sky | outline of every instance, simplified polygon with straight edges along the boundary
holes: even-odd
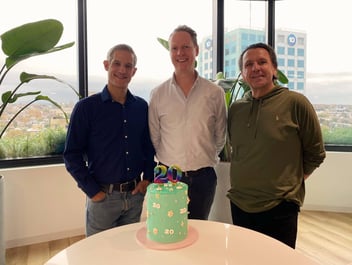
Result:
[[[87,0],[88,18],[88,48],[89,76],[104,78],[106,74],[102,63],[109,48],[118,43],[124,42],[130,44],[134,48],[138,58],[136,80],[148,79],[159,81],[170,77],[173,70],[168,53],[157,41],[157,36],[167,39],[171,31],[180,24],[186,24],[195,29],[198,34],[198,41],[212,32],[212,15],[211,10],[212,0],[180,0],[176,1],[160,0],[147,1],[143,0],[118,1],[114,0]],[[334,88],[334,80],[341,84],[352,84],[352,69],[350,47],[352,40],[352,36],[349,32],[352,19],[348,8],[349,0],[319,1],[295,0],[276,1],[276,19],[275,24],[277,28],[305,32],[307,36],[307,76],[312,84],[323,81],[324,85],[332,82],[331,87],[327,87],[325,92]],[[59,44],[76,41],[76,1],[72,0],[51,1],[45,0],[33,0],[29,1],[19,0],[4,0],[2,4],[2,15],[0,19],[0,34],[20,24],[48,18],[56,18],[64,24],[65,29]],[[229,31],[237,27],[258,28],[263,29],[265,25],[265,1],[245,1],[225,0],[225,26]],[[77,46],[64,51],[31,59],[22,63],[14,70],[23,71],[42,71],[43,67],[52,72],[58,72],[62,75],[76,73],[77,51]],[[311,94],[319,93],[319,86],[311,86]],[[347,88],[351,96],[351,85]],[[337,74],[342,72],[347,74],[337,76]],[[0,64],[4,58],[0,57]]]

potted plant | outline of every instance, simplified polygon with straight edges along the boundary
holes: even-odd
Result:
[[[6,76],[13,67],[22,61],[32,57],[59,51],[74,46],[74,41],[60,46],[55,46],[60,39],[63,31],[63,26],[61,22],[53,19],[48,19],[22,25],[12,29],[0,35],[2,43],[2,50],[6,57],[4,64],[0,69],[0,89],[1,93],[0,112],[0,122],[8,105],[17,102],[18,99],[28,97],[29,101],[24,106],[19,108],[17,112],[8,120],[3,121],[3,127],[0,127],[0,140],[9,126],[19,114],[35,102],[43,100],[51,103],[61,110],[67,121],[68,121],[67,115],[59,104],[47,96],[42,94],[41,91],[31,91],[23,93],[18,92],[22,85],[33,80],[42,79],[52,79],[67,85],[79,96],[79,94],[73,87],[61,80],[53,76],[33,74],[22,72],[19,77],[19,84],[11,90],[6,91],[2,91],[2,86]],[[3,218],[0,218],[0,263],[5,265],[5,247],[3,235]],[[0,216],[3,216],[3,192],[4,178],[0,174]]]
[[[0,90],[6,76],[13,67],[22,61],[32,57],[42,55],[59,51],[74,46],[74,41],[60,46],[55,46],[60,39],[63,31],[63,26],[60,21],[53,19],[47,19],[31,23],[28,23],[12,29],[0,35],[2,43],[2,51],[7,56],[4,64],[0,70]],[[17,111],[5,124],[0,130],[0,140],[8,127],[21,112],[37,101],[48,101],[59,109],[61,110],[67,121],[68,121],[67,115],[59,104],[46,95],[43,95],[41,91],[31,91],[23,93],[18,93],[18,91],[22,85],[33,80],[42,79],[51,79],[65,84],[71,88],[79,98],[79,93],[69,84],[53,76],[32,74],[24,72],[22,72],[19,77],[19,84],[11,90],[5,91],[1,91],[0,121],[5,111],[7,106],[14,103],[19,99],[25,97],[29,99],[29,102]]]

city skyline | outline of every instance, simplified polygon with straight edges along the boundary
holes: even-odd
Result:
[[[311,73],[307,72],[305,94],[310,101],[314,104],[339,104],[348,105],[352,104],[352,73]],[[24,85],[18,92],[23,92],[30,89],[41,90],[46,95],[60,102],[78,101],[77,97],[70,88],[60,83],[50,80],[39,80]],[[147,78],[138,76],[138,72],[132,80],[130,86],[131,91],[149,101],[149,94],[151,90],[167,78],[171,76],[172,72],[170,72],[169,76],[159,77],[151,77]],[[90,89],[90,93],[98,92],[101,91],[106,83],[106,76],[88,76],[88,84]],[[18,82],[18,78],[15,72],[13,76],[9,76],[5,83],[2,85],[1,94],[8,89],[13,89]],[[74,87],[78,90],[77,77],[73,75],[60,75],[60,78]]]

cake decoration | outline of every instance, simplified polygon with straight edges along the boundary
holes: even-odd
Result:
[[[154,183],[166,183],[169,181],[175,183],[181,180],[182,176],[182,170],[176,165],[171,165],[167,170],[166,166],[162,165],[157,165],[154,169],[154,175],[155,173],[154,179]],[[176,172],[176,176],[174,178],[174,172]]]
[[[176,243],[186,239],[188,232],[188,184],[181,182],[182,174],[182,170],[177,165],[173,165],[168,168],[163,165],[159,165],[154,168],[154,183],[150,184],[147,189],[146,200],[147,213],[146,230],[146,236],[149,240],[163,244]]]

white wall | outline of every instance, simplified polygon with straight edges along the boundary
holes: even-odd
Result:
[[[342,212],[352,212],[352,153],[327,152],[327,156],[323,164],[317,169],[313,173],[306,181],[306,196],[302,209],[311,210],[316,210]],[[210,213],[209,219],[216,221],[220,221],[228,223],[232,222],[230,211],[230,207],[227,199],[224,195],[230,187],[229,176],[229,163],[220,163],[217,169],[218,179],[218,184],[213,207]]]
[[[84,218],[85,196],[77,186],[73,179],[66,171],[63,165],[52,165],[50,166],[21,168],[4,170],[0,170],[0,174],[4,176],[4,228],[5,242],[7,248],[71,236],[84,234]]]
[[[352,212],[352,153],[327,152],[327,157],[323,164],[310,176],[306,182],[306,195],[303,209],[312,210],[320,210],[342,212]]]
[[[84,217],[85,197],[72,178],[66,171],[63,165],[52,165],[50,166],[21,168],[11,169],[0,169],[0,175],[5,176],[4,183],[4,229],[6,248],[62,238],[69,236],[84,234]],[[352,153],[338,153],[328,152],[325,162],[313,174],[307,181],[307,192],[304,209],[319,210],[352,212]],[[211,219],[217,220],[229,217],[227,210],[228,201],[225,197],[226,187],[226,178],[219,176],[219,183],[217,191],[215,206],[211,214]]]

